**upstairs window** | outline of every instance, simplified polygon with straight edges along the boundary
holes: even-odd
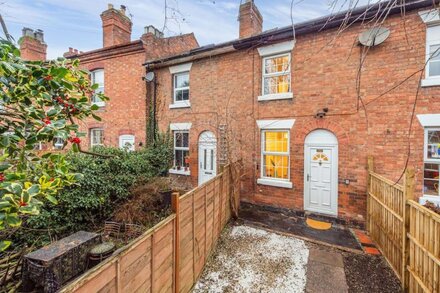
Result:
[[[185,103],[190,100],[189,99],[189,90],[190,86],[189,79],[189,70],[188,72],[184,72],[176,74],[173,75],[174,85],[174,104]]]
[[[172,77],[172,94],[171,103],[169,106],[170,109],[179,108],[187,108],[191,107],[190,100],[190,71],[193,63],[186,63],[168,67]]]
[[[425,78],[421,82],[421,86],[425,87],[432,86],[440,86],[440,27],[439,22],[440,18],[438,9],[431,9],[433,10],[421,11],[418,13],[424,23],[426,24],[426,41],[425,46],[426,50],[425,57],[426,64],[425,73]]]
[[[261,94],[258,98],[258,101],[293,99],[293,95],[291,87],[291,53],[294,47],[295,41],[287,41],[258,48],[258,52],[262,59],[262,87]]]
[[[91,80],[92,84],[98,84],[98,88],[95,91],[95,93],[104,93],[104,70],[102,69],[98,69],[91,72]],[[92,103],[97,105],[101,107],[105,106],[105,102],[100,99],[97,95],[93,95],[92,98]]]
[[[290,69],[290,53],[286,54],[278,55],[263,58],[263,95],[268,95],[286,93],[290,93],[290,76],[291,78]]]
[[[440,41],[439,39],[439,44],[429,45],[428,50],[429,50],[428,55],[427,72],[427,76],[431,78],[434,77],[440,78]]]
[[[99,146],[103,146],[104,142],[104,138],[103,136],[104,134],[103,129],[99,128],[94,128],[90,129],[90,146],[92,147]]]

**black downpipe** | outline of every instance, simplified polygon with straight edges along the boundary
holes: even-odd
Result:
[[[153,139],[155,143],[157,136],[157,130],[156,132],[157,124],[157,118],[156,109],[157,97],[156,99],[157,93],[157,75],[156,77],[157,72],[155,72],[155,75],[153,81],[154,90],[153,91],[153,135],[154,135]]]

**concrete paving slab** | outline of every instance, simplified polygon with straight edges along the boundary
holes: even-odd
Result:
[[[344,268],[330,265],[320,262],[309,260],[307,268],[307,275],[306,292],[315,293],[343,293],[348,292],[348,288],[345,275]]]
[[[310,248],[309,251],[309,261],[319,262],[325,264],[337,267],[344,268],[343,258],[341,254],[336,252],[328,251],[314,248]]]

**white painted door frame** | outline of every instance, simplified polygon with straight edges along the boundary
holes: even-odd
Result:
[[[204,183],[217,175],[217,142],[214,133],[209,131],[205,131],[199,136],[198,149],[198,184],[200,185]]]
[[[330,131],[319,129],[314,131],[306,137],[306,141],[304,147],[304,210],[334,216],[338,216],[338,143],[336,137]],[[318,209],[320,208],[310,206],[311,176],[311,165],[312,163],[311,152],[311,151],[315,149],[331,150],[332,157],[330,158],[331,170],[331,209]],[[311,135],[310,139],[307,138]]]

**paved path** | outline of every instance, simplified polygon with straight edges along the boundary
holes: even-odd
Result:
[[[314,248],[310,248],[309,253],[309,258],[307,268],[307,275],[306,292],[316,293],[325,292],[325,293],[336,292],[341,293],[348,292],[348,288],[345,275],[342,255],[337,252],[331,252]]]

